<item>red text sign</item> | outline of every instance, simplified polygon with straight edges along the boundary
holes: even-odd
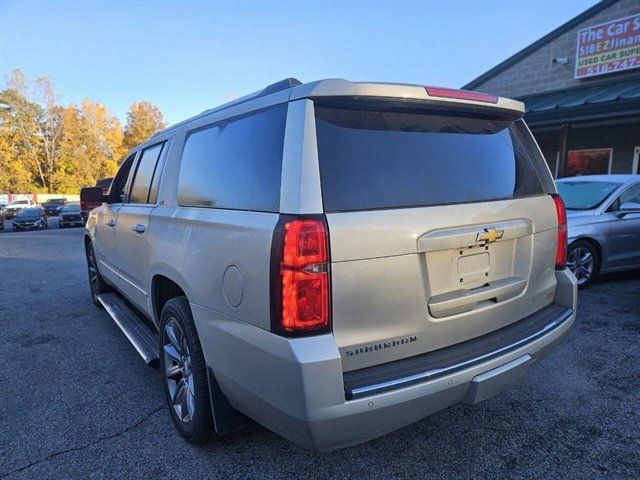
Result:
[[[638,14],[587,28],[578,30],[575,78],[583,78],[622,71],[640,67],[640,14]]]

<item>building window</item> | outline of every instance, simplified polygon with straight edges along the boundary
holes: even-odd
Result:
[[[611,147],[602,149],[576,150],[568,151],[567,162],[565,170],[565,176],[570,177],[581,175],[606,174],[611,173],[612,151]]]

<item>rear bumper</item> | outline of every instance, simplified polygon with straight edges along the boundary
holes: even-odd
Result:
[[[360,443],[382,435],[457,403],[476,403],[499,393],[520,380],[530,366],[552,350],[568,332],[575,318],[576,298],[575,278],[567,270],[557,273],[558,281],[555,303],[566,308],[560,308],[563,316],[555,325],[526,341],[444,374],[396,386],[392,389],[369,392],[349,399],[338,350],[331,335],[292,339],[283,338],[196,305],[192,307],[207,362],[212,368],[222,390],[234,407],[278,434],[310,449],[324,451]]]

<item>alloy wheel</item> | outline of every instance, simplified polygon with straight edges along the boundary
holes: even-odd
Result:
[[[567,265],[574,274],[578,282],[578,285],[582,285],[589,281],[594,272],[595,263],[595,259],[592,253],[587,248],[581,247],[577,247],[568,254]]]
[[[96,296],[97,287],[98,283],[98,274],[97,265],[93,249],[90,245],[87,250],[87,258],[89,279],[91,292],[92,296]]]
[[[192,361],[185,335],[179,323],[172,317],[166,322],[163,332],[164,371],[172,406],[177,417],[182,423],[187,424],[192,421],[196,407],[194,381],[192,369]]]

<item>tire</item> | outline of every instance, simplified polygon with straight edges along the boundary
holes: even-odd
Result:
[[[169,410],[177,430],[188,442],[195,444],[205,443],[211,436],[213,429],[213,424],[205,360],[188,301],[183,295],[169,300],[162,310],[160,321],[160,369],[162,376],[163,389]]]
[[[94,250],[91,243],[89,242],[86,247],[86,255],[90,289],[93,302],[98,308],[104,308],[98,299],[98,295],[110,292],[111,288],[102,278],[98,269]]]
[[[574,274],[578,282],[578,288],[586,288],[598,277],[601,261],[599,254],[597,250],[592,243],[584,240],[579,240],[568,246],[567,261],[567,265]]]

